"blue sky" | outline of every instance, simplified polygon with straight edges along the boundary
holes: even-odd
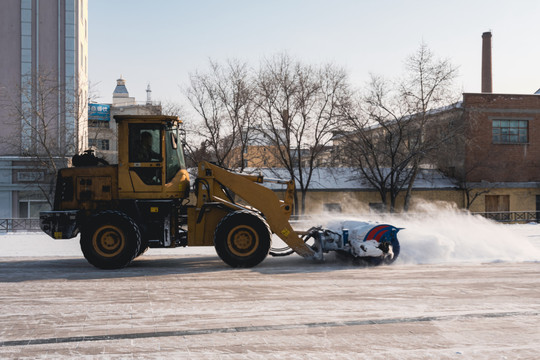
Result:
[[[89,0],[89,78],[98,101],[110,102],[117,78],[122,74],[130,94],[140,101],[146,100],[146,84],[151,83],[154,100],[182,103],[182,89],[187,85],[189,73],[207,68],[208,59],[223,61],[230,57],[244,60],[257,67],[261,59],[283,52],[307,63],[318,64],[332,62],[348,70],[354,87],[363,87],[371,72],[392,78],[402,73],[404,59],[425,42],[438,57],[450,59],[460,70],[456,85],[465,92],[479,92],[481,83],[481,34],[486,31],[493,32],[493,91],[499,93],[534,93],[540,86],[540,42],[537,35],[540,4],[539,0],[467,0],[443,1],[411,0],[404,1],[302,0],[221,0],[178,1],[166,0],[147,1],[139,0]]]

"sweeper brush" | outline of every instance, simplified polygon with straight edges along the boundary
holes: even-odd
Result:
[[[386,224],[381,224],[373,222],[364,222],[360,221],[346,220],[347,221],[334,222],[329,224],[324,227],[320,226],[312,227],[306,231],[297,231],[304,241],[315,253],[314,259],[323,259],[323,254],[333,251],[342,255],[347,255],[354,259],[362,260],[364,263],[374,265],[389,264],[395,261],[399,255],[400,251],[400,245],[396,234],[402,229]],[[271,248],[269,253],[273,256],[286,256],[295,252],[287,246],[282,248]]]

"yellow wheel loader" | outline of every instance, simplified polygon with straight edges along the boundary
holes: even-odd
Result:
[[[253,267],[265,259],[268,254],[282,255],[294,252],[308,259],[322,259],[324,253],[330,251],[345,252],[355,257],[368,258],[376,262],[392,262],[400,251],[396,235],[399,229],[387,224],[371,235],[364,231],[375,228],[371,224],[356,232],[353,240],[346,229],[335,231],[318,227],[305,232],[296,232],[289,222],[293,207],[294,181],[265,179],[261,176],[238,174],[205,161],[198,164],[198,175],[194,182],[195,204],[189,204],[190,182],[186,168],[180,139],[181,121],[173,116],[154,116],[116,115],[115,119],[118,125],[118,164],[110,165],[88,152],[73,157],[73,167],[61,169],[58,173],[53,211],[40,212],[41,229],[55,239],[70,239],[80,234],[81,250],[90,264],[103,269],[115,269],[124,267],[150,247],[214,246],[219,257],[231,267]],[[285,197],[281,201],[274,192],[261,184],[270,181],[286,185]],[[275,234],[287,244],[287,250],[271,252],[271,234]]]

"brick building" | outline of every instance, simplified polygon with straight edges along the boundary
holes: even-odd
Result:
[[[477,94],[465,93],[463,97],[464,119],[466,127],[466,135],[464,147],[465,161],[464,166],[465,180],[476,191],[485,192],[472,207],[473,210],[490,212],[501,211],[540,210],[540,95],[502,94],[483,93]]]
[[[538,92],[530,95],[516,94],[493,94],[491,56],[491,32],[482,33],[482,94],[463,93],[464,123],[466,127],[463,145],[464,161],[462,175],[465,193],[481,194],[471,208],[472,210],[489,212],[512,211],[536,211],[538,216],[540,209],[540,137],[540,96]]]
[[[467,180],[473,182],[540,182],[540,95],[494,94],[475,94],[465,93],[463,97],[463,106],[465,110],[465,119],[467,127],[466,164],[468,171]]]

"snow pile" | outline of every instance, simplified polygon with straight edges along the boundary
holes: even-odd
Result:
[[[401,250],[397,263],[423,264],[434,263],[476,262],[492,262],[503,261],[507,262],[540,261],[540,225],[532,224],[505,224],[497,223],[476,215],[472,215],[449,205],[422,204],[415,214],[405,215],[365,216],[361,215],[345,218],[360,220],[371,220],[392,225],[403,229],[398,234]]]

